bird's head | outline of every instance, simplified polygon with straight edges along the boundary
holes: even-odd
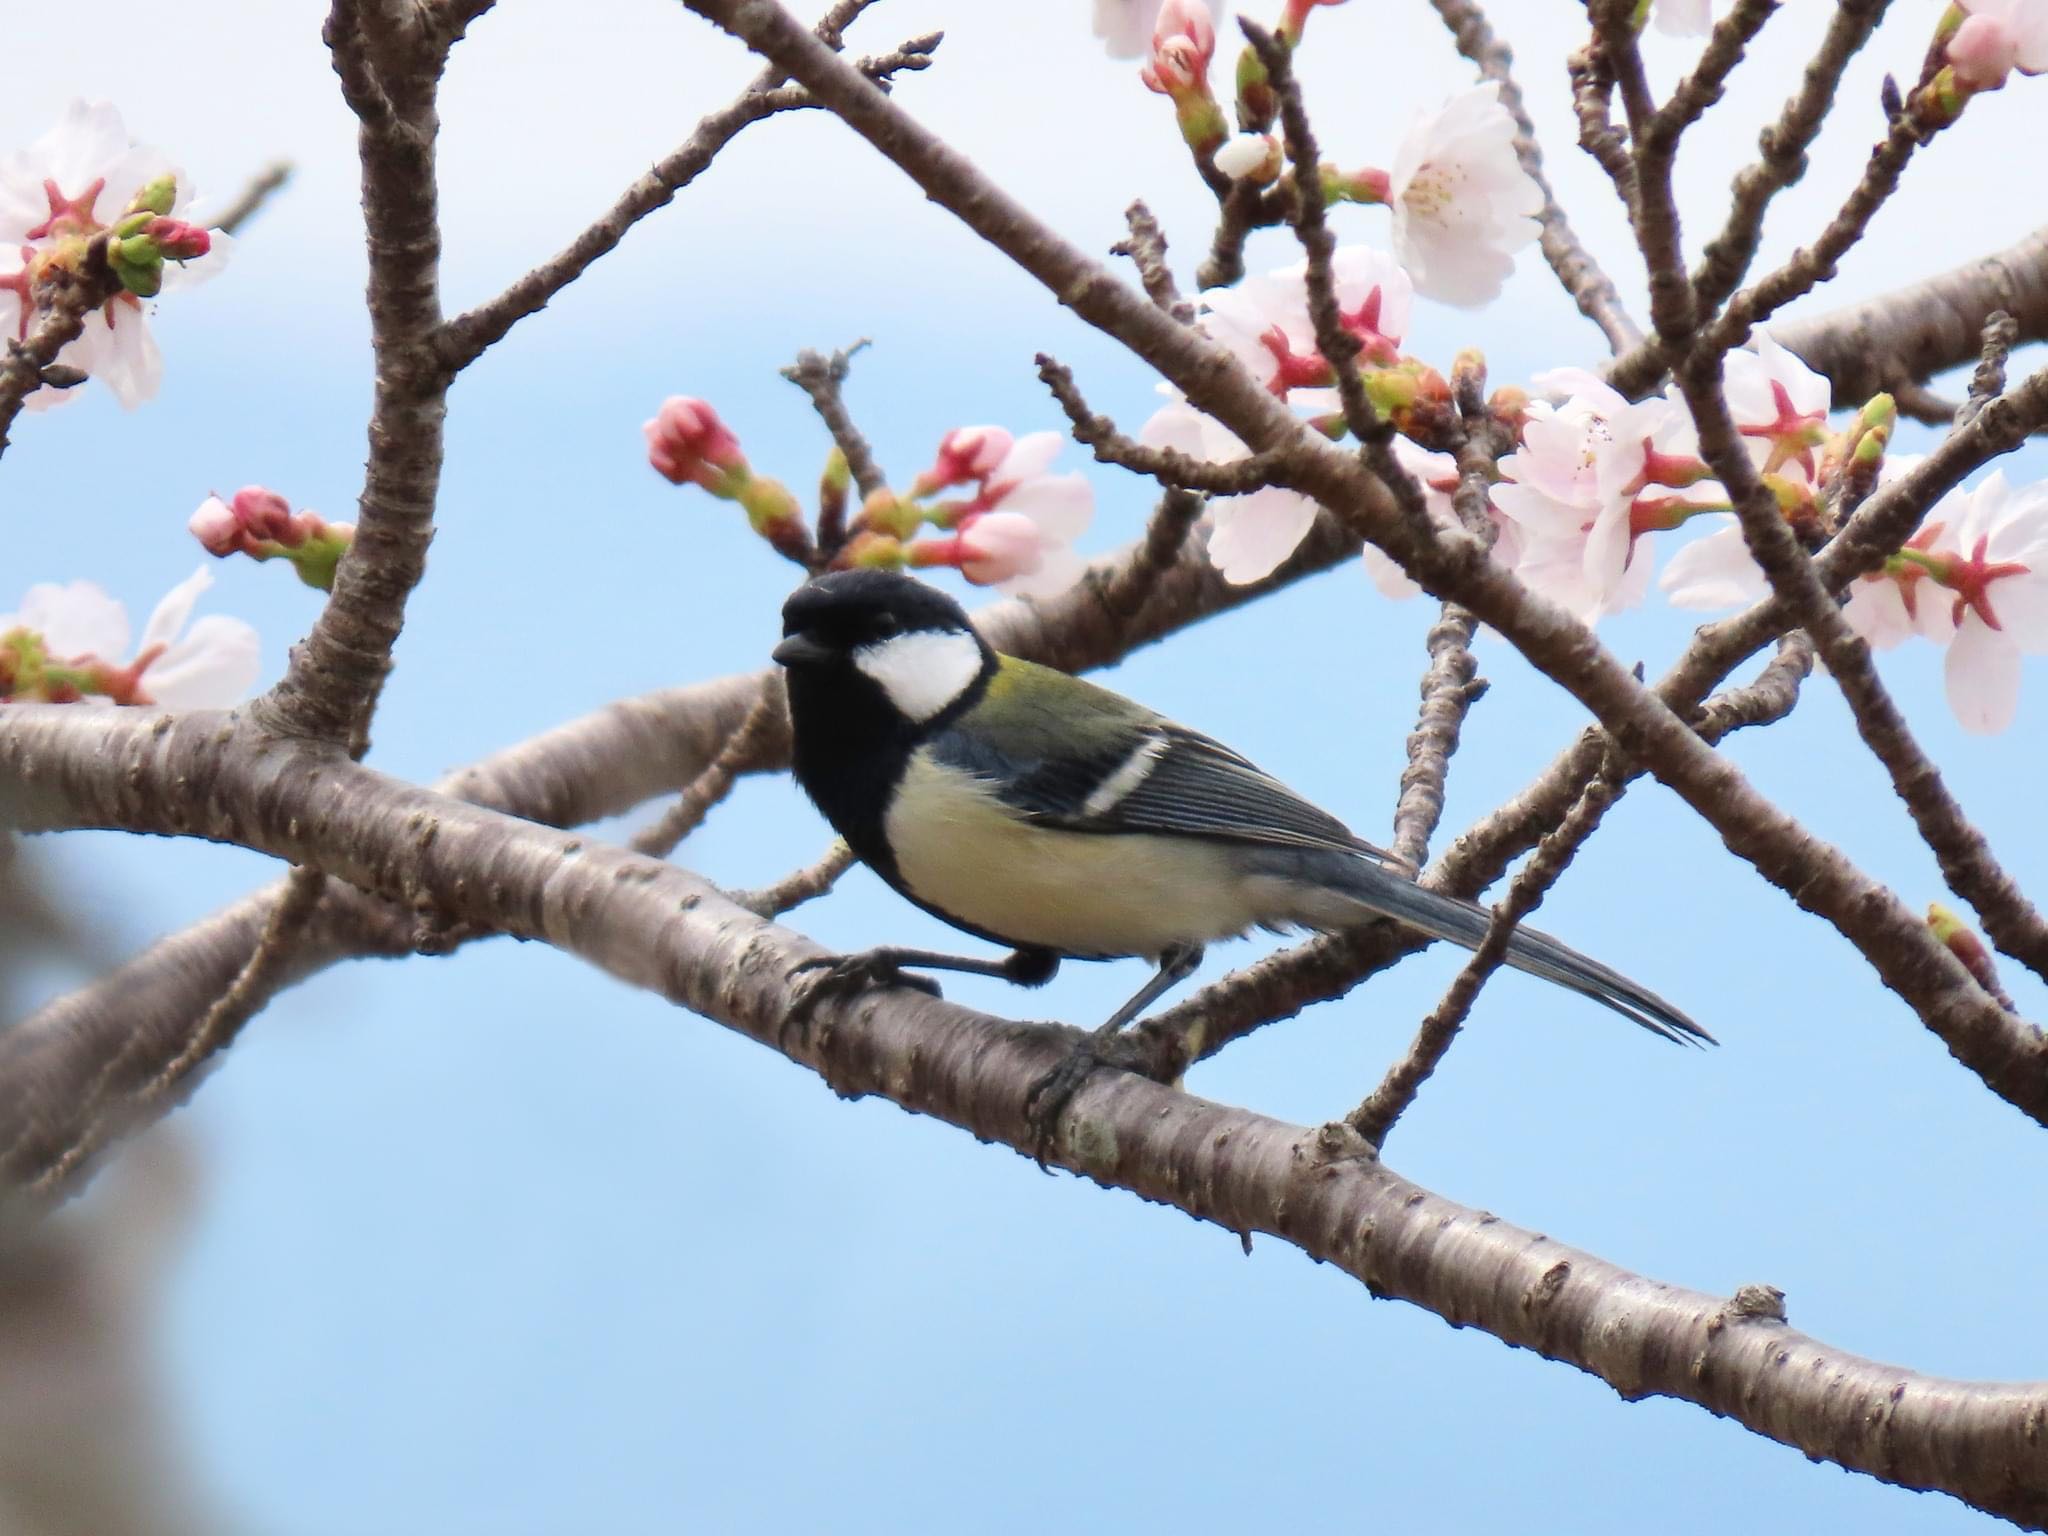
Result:
[[[973,629],[956,601],[924,582],[900,573],[876,569],[830,573],[799,588],[783,606],[784,638],[773,650],[773,659],[789,671],[792,684],[816,682],[850,684],[859,678],[878,690],[893,709],[916,724],[933,719],[963,697],[996,663],[995,654]]]

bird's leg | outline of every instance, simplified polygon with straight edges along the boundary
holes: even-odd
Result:
[[[1114,1063],[1114,1044],[1122,1029],[1165,993],[1187,978],[1200,965],[1205,949],[1197,943],[1172,947],[1158,957],[1156,973],[1102,1025],[1078,1042],[1066,1058],[1031,1089],[1026,1102],[1026,1116],[1033,1129],[1041,1168],[1050,1147],[1057,1121],[1077,1091],[1097,1066]]]
[[[1049,983],[1059,967],[1059,956],[1047,950],[1019,949],[999,960],[950,955],[920,950],[886,946],[851,954],[814,956],[793,967],[791,976],[811,971],[823,972],[792,1007],[783,1027],[805,1029],[817,1005],[833,995],[841,997],[883,986],[904,986],[942,997],[938,984],[930,978],[906,973],[905,967],[944,970],[995,977],[1029,988]]]

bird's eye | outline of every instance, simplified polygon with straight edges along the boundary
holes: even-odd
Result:
[[[877,614],[872,620],[871,629],[876,638],[885,638],[896,636],[902,632],[902,621],[893,614]]]

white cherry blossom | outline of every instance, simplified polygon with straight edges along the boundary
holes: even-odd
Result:
[[[87,677],[91,684],[82,702],[152,704],[174,708],[226,707],[246,696],[260,672],[260,641],[254,629],[239,619],[210,614],[185,628],[200,595],[212,585],[212,575],[202,566],[168,593],[151,614],[132,661],[119,660],[128,648],[130,631],[125,608],[94,583],[40,584],[30,588],[16,613],[0,615],[0,641],[23,631],[36,638],[49,664]]]
[[[157,149],[132,143],[118,111],[106,102],[72,101],[57,125],[31,146],[0,159],[0,335],[21,339],[30,327],[29,276],[35,261],[66,242],[78,242],[115,223],[146,184],[170,175],[177,188],[169,216],[180,219],[189,209],[193,192],[186,178]],[[161,380],[162,358],[147,325],[142,301],[124,292],[87,317],[84,332],[61,352],[57,361],[101,380],[127,408],[153,397]],[[222,267],[233,245],[227,235],[214,232],[208,254],[164,267],[163,291],[170,292],[204,280]],[[27,398],[28,409],[43,409],[70,399],[77,390],[41,389]]]
[[[1522,167],[1515,150],[1516,123],[1499,99],[1499,85],[1488,81],[1459,93],[1433,112],[1418,115],[1401,142],[1389,175],[1388,199],[1393,215],[1393,250],[1421,294],[1460,307],[1478,307],[1496,298],[1513,266],[1514,253],[1537,238],[1543,193]]]

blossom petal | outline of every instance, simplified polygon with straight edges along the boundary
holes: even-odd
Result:
[[[1362,548],[1362,557],[1369,578],[1380,593],[1392,600],[1405,600],[1419,595],[1423,589],[1404,572],[1401,567],[1376,546],[1367,541]]]
[[[248,695],[260,673],[260,642],[257,632],[243,620],[221,615],[209,615],[198,620],[184,638],[171,646],[143,671],[141,686],[152,702],[171,709],[224,708],[239,702]]]
[[[1059,543],[1070,543],[1086,531],[1092,521],[1094,506],[1092,489],[1084,476],[1077,472],[1061,475],[1038,475],[1004,496],[1000,504],[1001,510],[1024,515],[1037,524],[1044,535]]]
[[[1207,547],[1210,561],[1229,584],[1242,585],[1261,580],[1278,568],[1304,539],[1315,521],[1315,502],[1297,492],[1269,487],[1245,495],[1215,499],[1211,504],[1214,528]]]
[[[214,578],[205,566],[199,566],[189,578],[171,589],[154,609],[146,626],[138,650],[147,650],[154,646],[171,644],[184,628],[199,597],[213,585]]]
[[[1006,456],[989,477],[990,483],[997,485],[1021,483],[1044,473],[1063,446],[1064,438],[1058,432],[1044,431],[1029,434],[1017,439]]]
[[[1978,735],[2004,732],[2015,719],[2021,678],[2021,655],[2011,640],[1970,615],[1963,622],[1948,650],[1945,667],[1946,692],[1953,712],[1964,729]]]
[[[1739,526],[1731,525],[1679,548],[1658,583],[1675,606],[1693,609],[1719,609],[1743,605],[1768,595],[1768,580],[1750,554]]]
[[[122,658],[128,647],[130,629],[124,606],[93,582],[81,580],[62,585],[47,582],[30,587],[16,615],[0,616],[0,635],[20,627],[40,634],[50,655],[69,662],[91,656],[111,662]]]

